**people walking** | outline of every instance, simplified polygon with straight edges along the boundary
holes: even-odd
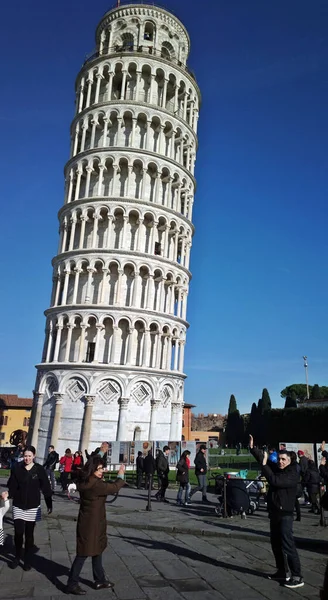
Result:
[[[156,457],[156,468],[158,477],[159,489],[155,496],[156,500],[168,503],[170,502],[165,498],[165,494],[168,486],[168,481],[169,467],[168,458],[170,451],[169,446],[165,445],[163,448],[163,451],[159,450]]]
[[[69,476],[72,470],[73,461],[73,457],[70,448],[66,449],[65,454],[60,460],[60,465],[59,469],[61,473],[60,480],[62,488],[62,490],[64,493],[67,489],[68,484],[69,480]]]
[[[190,461],[188,457],[190,456],[190,450],[185,450],[182,454],[180,459],[177,464],[177,472],[176,479],[179,484],[179,488],[177,496],[177,504],[180,506],[184,505],[187,506],[191,504],[189,499],[190,491],[189,475]],[[184,504],[182,499],[183,495],[183,492],[185,492]]]
[[[9,492],[5,491],[0,494],[0,499],[1,499],[3,503],[1,507],[0,508],[0,545],[1,547],[4,543],[3,519],[4,515],[8,512],[10,506],[10,502],[8,498],[8,493]]]
[[[278,470],[273,471],[267,463],[268,457],[267,453],[254,448],[253,436],[249,435],[249,451],[262,466],[262,473],[267,479],[269,486],[267,497],[267,503],[270,520],[270,538],[272,550],[275,557],[277,571],[268,578],[277,581],[286,587],[293,589],[304,586],[299,557],[297,552],[293,535],[293,514],[299,477],[295,464],[291,463],[290,454],[285,450],[280,450],[278,456]]]
[[[201,444],[194,460],[195,468],[195,474],[197,478],[198,482],[198,486],[191,491],[190,498],[197,492],[200,491],[202,492],[202,500],[204,503],[208,503],[207,494],[207,470],[206,453],[206,449],[207,449],[205,444]]]
[[[151,448],[144,459],[143,463],[143,467],[145,475],[145,489],[149,489],[150,484],[153,490],[153,477],[155,473],[156,469],[156,462],[154,457],[153,456]]]
[[[80,507],[77,524],[77,546],[76,555],[69,574],[66,593],[74,595],[85,595],[86,591],[79,586],[79,576],[87,557],[92,557],[92,564],[95,590],[112,588],[113,584],[107,579],[102,563],[102,555],[107,545],[107,533],[106,510],[105,506],[107,495],[116,495],[124,484],[125,467],[121,464],[116,481],[107,483],[103,480],[104,468],[101,455],[95,455],[89,459],[79,474],[77,482],[77,489],[80,494]]]
[[[44,466],[45,469],[50,482],[53,493],[55,491],[56,483],[55,473],[56,465],[59,461],[59,456],[55,449],[53,445],[50,445],[48,449],[48,455],[46,460],[43,466]]]
[[[45,470],[43,466],[34,462],[36,452],[34,446],[26,446],[23,457],[23,462],[19,463],[13,470],[8,481],[9,496],[13,501],[13,513],[15,536],[14,534],[15,550],[15,559],[9,566],[14,569],[18,567],[21,559],[24,535],[25,539],[24,570],[27,571],[31,569],[30,563],[31,555],[34,544],[34,533],[35,523],[41,519],[41,492],[43,493],[49,514],[52,512],[52,490]]]
[[[308,492],[311,504],[311,509],[308,511],[316,514],[320,514],[320,505],[319,501],[320,485],[320,475],[318,470],[313,460],[308,460],[308,467],[303,479],[307,487],[307,492]]]
[[[144,460],[143,455],[141,451],[138,451],[138,454],[136,460],[136,467],[137,485],[137,489],[141,489],[142,485],[143,476],[144,470]]]

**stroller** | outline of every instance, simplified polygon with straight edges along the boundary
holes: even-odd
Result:
[[[227,513],[229,517],[239,514],[242,518],[246,519],[246,514],[252,514],[258,509],[259,505],[257,493],[251,487],[255,482],[248,482],[241,478],[233,477],[228,477],[226,483],[226,501]],[[215,513],[220,517],[224,516],[224,475],[217,475],[215,478],[215,492],[218,496],[218,504],[215,509]]]

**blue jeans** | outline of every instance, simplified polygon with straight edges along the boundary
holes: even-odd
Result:
[[[73,588],[77,586],[79,581],[79,576],[82,569],[85,561],[88,558],[85,556],[76,556],[72,565],[68,579],[67,586],[69,589]],[[95,583],[104,583],[106,580],[106,575],[103,568],[102,563],[102,555],[98,555],[96,556],[92,556],[92,563],[93,575]]]
[[[202,498],[206,500],[207,486],[207,481],[206,474],[201,473],[197,475],[198,485],[197,487],[192,490],[191,495],[191,496],[195,494],[196,492],[201,491],[202,493]]]
[[[189,482],[182,484],[180,482],[180,485],[177,496],[177,501],[178,503],[182,503],[183,490],[184,491],[185,489],[185,502],[188,502],[190,499],[191,484]]]
[[[56,484],[55,473],[53,469],[46,469],[46,473],[48,477],[50,480],[52,491],[54,491],[56,486]]]

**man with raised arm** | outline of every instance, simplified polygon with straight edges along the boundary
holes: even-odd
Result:
[[[251,434],[249,440],[250,452],[262,466],[262,473],[268,481],[269,487],[267,497],[267,503],[270,520],[270,538],[272,550],[275,558],[277,571],[268,578],[279,582],[286,587],[293,589],[304,586],[299,557],[297,552],[293,535],[293,514],[295,503],[299,476],[295,464],[292,464],[290,454],[285,449],[278,452],[278,468],[272,468],[267,464],[268,453],[254,448],[254,441]]]

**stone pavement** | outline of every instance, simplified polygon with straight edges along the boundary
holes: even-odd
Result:
[[[179,508],[171,504],[154,503],[152,512],[145,512],[146,492],[125,487],[116,501],[107,507],[109,544],[104,554],[104,565],[109,578],[115,583],[114,591],[103,590],[97,592],[92,589],[91,560],[86,561],[81,584],[87,591],[86,600],[108,598],[114,600],[232,600],[239,598],[247,600],[302,598],[312,600],[319,597],[319,590],[322,584],[326,560],[322,549],[328,547],[326,530],[318,525],[318,518],[308,514],[306,506],[302,508],[303,520],[295,526],[306,585],[294,592],[266,579],[264,574],[275,570],[268,538],[268,519],[264,510],[259,511],[245,521],[238,518],[223,520],[214,516],[214,505],[204,506],[196,500],[189,508]],[[0,575],[0,596],[1,600],[36,598],[47,600],[74,597],[64,594],[68,571],[75,554],[75,531],[79,504],[60,495],[55,495],[53,514],[49,517],[44,514],[42,522],[36,525],[35,541],[40,550],[33,557],[33,569],[28,573],[19,568],[13,571],[7,567],[13,553],[13,524],[10,512],[4,527],[6,540],[1,552]],[[168,498],[175,499],[175,493],[171,491]]]

